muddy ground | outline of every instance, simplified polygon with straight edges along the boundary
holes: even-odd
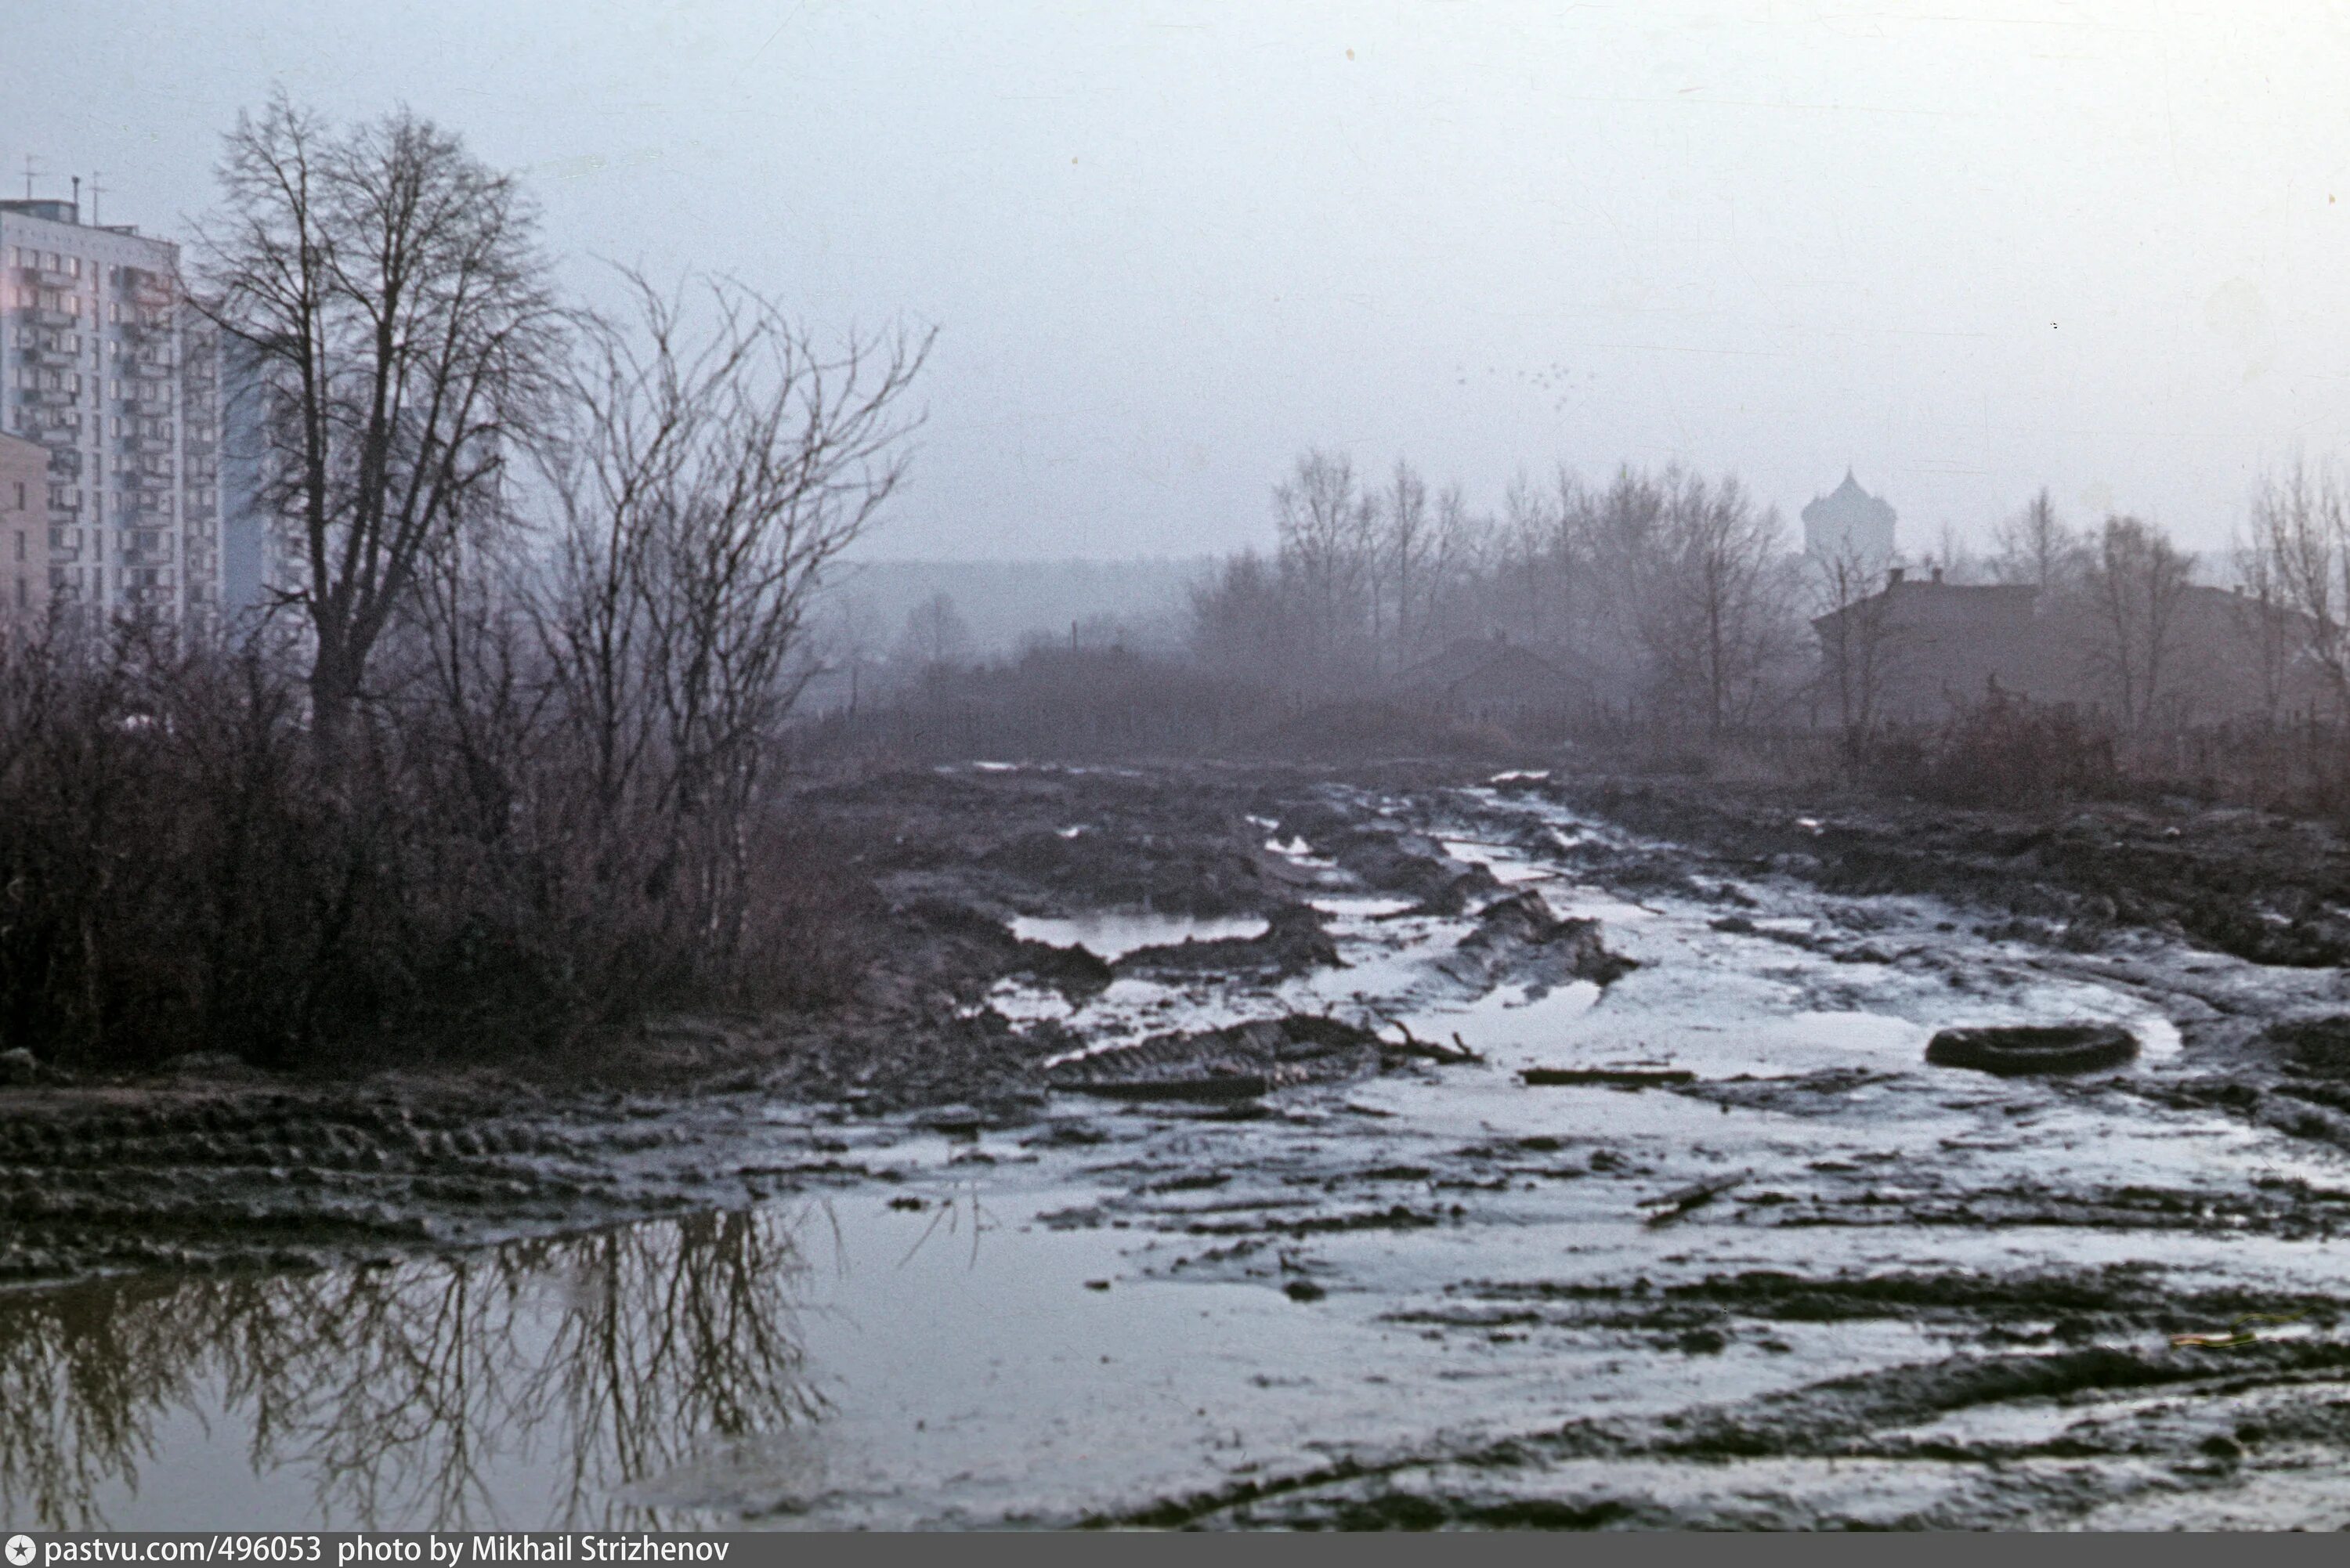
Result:
[[[554,1504],[494,1464],[473,1481],[503,1521],[1355,1525],[2328,1525],[2349,1522],[2350,1356],[2335,1242],[2350,1210],[2350,853],[2330,828],[2188,805],[1978,814],[1700,783],[1581,776],[1556,761],[1503,774],[1424,763],[1334,770],[1232,765],[928,769],[812,788],[808,806],[870,883],[873,964],[857,1004],[824,1020],[674,1019],[560,1064],[288,1082],[198,1059],[139,1082],[36,1081],[0,1091],[0,1386],[78,1386],[141,1354],[171,1364],[35,1439],[0,1442],[0,1514],[12,1523],[151,1511],[116,1434],[238,1421],[260,1375],[207,1347],[340,1303],[379,1325],[382,1293],[619,1265],[567,1251],[606,1236],[752,1305],[706,1352],[769,1397],[731,1416],[682,1399],[658,1443],[575,1421],[581,1469]],[[992,1323],[1053,1322],[972,1358],[1052,1397],[862,1362],[817,1329],[746,1355],[795,1305],[761,1294],[811,1251],[814,1202],[841,1258],[923,1248],[968,1205],[970,1265],[931,1281],[930,1334],[983,1338]],[[2147,1047],[2129,1069],[2065,1079],[2001,1079],[1923,1065],[1936,1027],[2077,1019],[2124,1023]],[[445,1521],[452,1493],[349,1484],[352,1433],[270,1462],[314,1469],[318,1517],[371,1526]],[[814,1292],[885,1344],[914,1308],[871,1262]],[[572,1320],[515,1286],[500,1344],[563,1344]],[[854,1386],[802,1393],[828,1355]]]

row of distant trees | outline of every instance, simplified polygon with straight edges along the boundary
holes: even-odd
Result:
[[[1495,514],[1471,508],[1458,484],[1432,486],[1408,460],[1366,477],[1345,453],[1311,450],[1274,489],[1274,548],[1233,556],[1192,596],[1192,648],[1198,659],[1230,671],[1331,696],[1373,691],[1461,638],[1509,636],[1564,663],[1572,677],[1617,695],[1627,718],[1713,733],[1823,713],[1858,747],[1883,725],[1885,689],[1904,651],[1883,559],[1796,555],[1785,524],[1731,477],[1625,466],[1596,485],[1561,467],[1541,484],[1520,475]],[[1919,566],[1959,582],[2019,583],[2040,590],[2042,617],[2066,628],[2084,680],[2122,733],[2136,733],[2181,711],[2180,685],[2193,678],[2180,608],[2208,565],[2151,521],[2116,514],[2086,529],[2067,524],[2045,490],[1997,528],[1988,555],[1969,554],[1948,534]],[[2299,467],[2261,490],[2237,547],[2213,565],[2239,589],[2262,712],[2277,718],[2297,677],[2316,670],[2338,711],[2350,704],[2350,486]]]
[[[1546,486],[1514,483],[1499,518],[1471,511],[1456,483],[1434,491],[1407,460],[1374,483],[1359,479],[1346,455],[1309,451],[1274,492],[1278,540],[1271,556],[1238,555],[1193,595],[1194,648],[1201,658],[1238,670],[1257,670],[1335,693],[1366,690],[1463,637],[1505,634],[1546,649],[1715,732],[1752,722],[1775,680],[1784,680],[1800,648],[1793,609],[1800,591],[1776,512],[1759,506],[1733,476],[1712,479],[1677,466],[1654,472],[1625,467],[1604,487],[1590,487],[1562,468]]]

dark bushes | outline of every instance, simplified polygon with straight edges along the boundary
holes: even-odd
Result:
[[[1188,662],[1118,649],[1066,649],[1041,647],[1002,667],[968,670],[936,669],[887,703],[828,714],[804,726],[797,740],[803,753],[835,756],[876,751],[914,757],[1059,758],[1219,753],[1274,722],[1287,710],[1284,700],[1268,687]]]
[[[2108,794],[2116,789],[2119,776],[2111,736],[2070,707],[2038,703],[1993,690],[1981,702],[1960,709],[1937,731],[1889,732],[1871,744],[1870,769],[1881,783],[1923,798],[1960,805],[2006,806]]]
[[[500,727],[424,699],[371,703],[336,753],[320,748],[305,722],[301,691],[261,649],[191,653],[126,632],[102,649],[39,643],[0,647],[0,1038],[55,1062],[131,1066],[192,1049],[227,1051],[262,1065],[365,1064],[393,1052],[490,1056],[546,1046],[660,1006],[810,1004],[839,995],[859,962],[853,886],[763,797],[726,835],[742,899],[709,898],[713,869],[678,821],[644,803],[599,801],[562,732],[514,717]],[[712,929],[718,909],[743,910],[731,931]]]

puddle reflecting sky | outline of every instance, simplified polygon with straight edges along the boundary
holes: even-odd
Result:
[[[1913,1324],[1773,1324],[1783,1343],[1693,1356],[1604,1328],[1434,1334],[1399,1314],[1456,1310],[1481,1281],[1582,1283],[1746,1270],[2012,1269],[2162,1256],[2171,1268],[2289,1283],[2339,1276],[2324,1243],[2120,1227],[1780,1227],[1727,1198],[1671,1230],[1651,1229],[1638,1204],[1697,1175],[1738,1170],[1827,1212],[1854,1193],[2048,1191],[2065,1200],[2163,1184],[2227,1201],[2262,1177],[2339,1182],[2339,1162],[2246,1125],[2108,1096],[1926,1070],[1921,1043],[1942,1022],[2110,1015],[2147,1036],[2136,1077],[2176,1071],[2178,1032],[2128,992],[2041,968],[1909,901],[1834,901],[1800,888],[1754,888],[1756,927],[1825,932],[1866,926],[1890,950],[1932,941],[1934,963],[1859,962],[1710,925],[1719,908],[1675,894],[1628,906],[1561,877],[1544,893],[1562,912],[1606,912],[1609,941],[1643,965],[1612,987],[1504,985],[1474,996],[1433,967],[1471,921],[1382,919],[1395,899],[1325,898],[1348,963],[1263,990],[1121,981],[1085,1005],[1007,991],[1099,1039],[1282,1011],[1375,1008],[1430,1040],[1461,1034],[1491,1065],[1394,1075],[1284,1102],[1288,1120],[1255,1125],[1084,1106],[1087,1137],[1040,1157],[1007,1135],[972,1149],[905,1137],[889,1151],[899,1181],[772,1209],[666,1221],[371,1269],[271,1276],[162,1276],[0,1296],[0,1523],[51,1528],[249,1527],[255,1520],[370,1529],[1054,1521],[1454,1429],[1535,1432],[1589,1410],[1678,1407],[1934,1353]],[[1883,1080],[1791,1110],[1599,1086],[1527,1089],[1516,1067],[1671,1062],[1711,1080],[1875,1068]],[[1261,931],[1264,922],[1131,915],[1020,924],[1020,935],[1114,955],[1142,944]],[[1348,1223],[1402,1206],[1428,1217],[1407,1229]],[[1542,1149],[1489,1158],[1497,1140],[1540,1138]],[[1308,1306],[1284,1292],[1301,1277],[1327,1291]]]
[[[627,1489],[720,1440],[789,1431],[820,1415],[825,1402],[806,1378],[795,1309],[810,1273],[801,1244],[816,1218],[802,1210],[711,1215],[357,1271],[114,1281],[0,1300],[0,1517],[12,1526],[68,1530],[198,1524],[312,1520],[367,1530],[540,1525],[662,1527],[664,1511],[629,1501]]]
[[[1110,961],[1145,947],[1179,944],[1187,940],[1253,939],[1264,933],[1270,922],[1261,917],[1200,918],[1139,911],[1094,913],[1070,919],[1022,917],[1013,920],[1013,932],[1021,939],[1063,948],[1081,944],[1100,958]]]

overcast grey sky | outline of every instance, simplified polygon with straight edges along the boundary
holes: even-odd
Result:
[[[463,131],[485,160],[526,171],[577,282],[596,286],[590,257],[725,270],[788,297],[817,325],[905,317],[940,326],[920,459],[878,553],[940,556],[1192,554],[1269,539],[1268,487],[1301,447],[1321,442],[1379,467],[1401,452],[1493,505],[1513,468],[1680,460],[1736,472],[1790,514],[1852,466],[1900,509],[1905,545],[1918,550],[1945,520],[1978,534],[2045,483],[2075,522],[2114,506],[2158,518],[2199,548],[2221,545],[2263,463],[2350,448],[2350,12],[2334,5],[1638,4],[834,4],[831,0],[205,1],[86,0],[12,35],[0,57],[0,168],[101,174],[105,220],[170,232],[207,205],[218,132],[277,83],[337,117],[407,103]]]

